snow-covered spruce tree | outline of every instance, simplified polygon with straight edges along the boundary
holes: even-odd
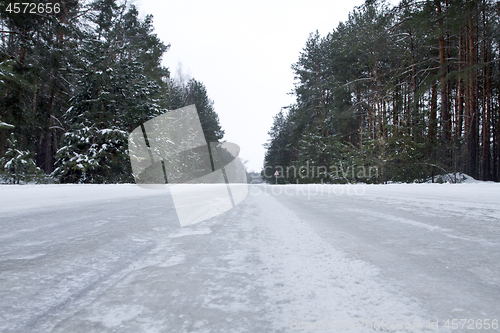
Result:
[[[166,108],[166,78],[169,72],[160,66],[161,56],[168,49],[152,32],[152,20],[149,15],[143,22],[139,20],[137,11],[134,6],[128,9],[117,5],[114,0],[102,0],[94,3],[97,15],[93,18],[94,26],[93,30],[88,32],[89,36],[85,38],[81,50],[81,78],[78,82],[78,92],[70,102],[72,106],[67,111],[63,118],[71,125],[70,129],[63,137],[61,146],[56,155],[57,160],[54,174],[63,182],[111,183],[132,181],[130,164],[127,152],[127,138],[130,131],[145,121],[162,113]]]
[[[218,116],[214,109],[214,103],[208,96],[207,90],[203,83],[202,83],[192,78],[185,82],[182,80],[169,80],[169,108],[172,110],[193,104],[195,104],[204,134],[205,138],[207,142],[217,142],[223,139],[224,131],[220,125]]]
[[[206,88],[202,82],[191,79],[187,85],[188,90],[187,105],[195,104],[197,109],[204,135],[207,142],[216,142],[223,139],[224,133],[220,125],[218,116],[214,109],[214,102],[209,99]]]
[[[5,154],[0,159],[0,181],[13,184],[19,184],[31,181],[42,174],[42,170],[37,167],[33,159],[33,154],[28,151],[18,149],[18,143],[13,134],[7,140],[8,148]]]

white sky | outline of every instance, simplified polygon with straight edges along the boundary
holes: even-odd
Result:
[[[353,7],[362,4],[364,0],[345,1],[331,0],[271,0],[265,1],[183,0],[132,0],[143,14],[153,14],[155,31],[164,44],[171,44],[170,50],[164,54],[163,63],[175,77],[180,63],[184,73],[204,83],[225,131],[224,140],[240,145],[240,158],[248,161],[246,169],[261,172],[265,150],[262,145],[269,139],[268,132],[272,125],[273,117],[281,108],[294,102],[294,97],[286,94],[293,90],[294,77],[291,65],[296,62],[309,34],[317,29],[323,37],[341,22],[345,21]]]

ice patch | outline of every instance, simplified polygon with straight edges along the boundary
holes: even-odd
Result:
[[[25,255],[21,255],[3,256],[5,255],[0,256],[1,259],[6,260],[30,260],[38,258],[46,255],[46,253],[37,253],[33,254]]]
[[[132,320],[140,316],[143,311],[143,307],[135,305],[122,305],[114,307],[108,307],[102,310],[108,311],[101,316],[97,316],[89,317],[88,320],[95,322],[99,322],[108,328],[113,328],[118,326],[127,321]]]
[[[451,231],[448,229],[442,228],[437,226],[431,225],[424,223],[408,219],[402,218],[395,218],[391,216],[385,216],[389,219],[402,223],[410,225],[417,227],[424,228],[430,231]]]
[[[205,228],[191,229],[182,228],[179,232],[172,234],[171,234],[167,237],[172,238],[176,238],[188,236],[197,235],[204,235],[209,234],[213,231],[209,228]]]
[[[451,230],[433,225],[428,224],[409,219],[399,217],[386,214],[382,214],[371,211],[358,209],[350,209],[350,211],[359,212],[365,215],[378,218],[384,220],[389,220],[400,223],[410,225],[415,227],[422,228],[426,229],[430,231],[440,231],[444,232],[447,231],[451,231]]]
[[[173,256],[166,261],[167,262],[162,262],[157,265],[157,267],[161,267],[164,268],[174,266],[185,262],[186,261],[186,257],[183,255],[175,255],[177,256]]]

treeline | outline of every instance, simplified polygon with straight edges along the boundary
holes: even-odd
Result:
[[[438,174],[463,172],[477,179],[500,181],[500,116],[499,112],[500,84],[500,2],[488,0],[428,0],[422,1],[404,0],[397,6],[393,7],[382,1],[367,0],[364,5],[354,9],[347,20],[326,36],[311,34],[297,62],[292,66],[296,79],[295,89],[296,103],[276,115],[266,148],[264,177],[271,182],[275,181],[274,170],[281,171],[277,182],[353,182],[424,181]]]
[[[223,133],[211,101],[203,84],[193,79],[183,82],[171,79],[169,70],[161,65],[162,56],[169,48],[154,34],[152,15],[140,19],[137,8],[112,0],[96,0],[92,1],[64,0],[57,1],[59,12],[40,12],[35,14],[16,12],[13,1],[4,1],[0,7],[0,181],[14,183],[25,182],[34,178],[43,181],[91,183],[133,182],[127,147],[128,134],[144,122],[169,110],[196,103],[205,134],[212,141],[221,140]]]

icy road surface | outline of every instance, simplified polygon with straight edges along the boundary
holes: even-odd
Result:
[[[360,332],[478,332],[476,324],[489,322],[490,328],[482,332],[499,332],[491,324],[500,319],[500,183],[455,184],[337,186],[329,185],[252,186],[246,199],[234,209],[201,223],[180,228],[169,191],[143,189],[133,185],[68,185],[0,186],[0,332],[295,332],[299,331]],[[469,319],[469,322],[457,321],[459,328],[453,331],[445,327],[446,320]]]

